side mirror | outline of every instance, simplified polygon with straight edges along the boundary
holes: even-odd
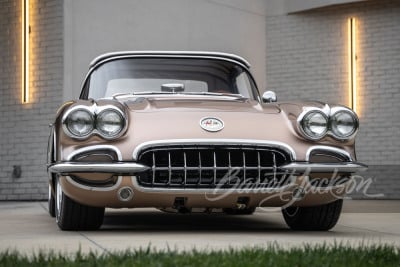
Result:
[[[262,98],[263,102],[266,103],[277,102],[277,97],[275,92],[271,91],[267,91],[263,93]]]

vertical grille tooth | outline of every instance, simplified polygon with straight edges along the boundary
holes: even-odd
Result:
[[[261,166],[260,153],[261,152],[257,151],[257,169],[258,173],[257,182],[255,183],[259,184],[261,180]]]
[[[186,153],[184,150],[183,154],[184,158],[184,180],[183,184],[186,185],[187,183],[187,162]]]
[[[273,179],[274,183],[277,182],[276,172],[277,170],[276,162],[276,158],[275,153],[272,153],[273,163]]]
[[[152,155],[153,164],[152,165],[152,184],[156,183],[155,182],[156,170],[156,163],[155,152],[153,152]]]
[[[198,184],[199,186],[202,182],[202,164],[201,157],[201,153],[199,150],[198,154],[199,158],[199,180]]]
[[[138,182],[141,186],[148,187],[179,188],[213,188],[220,187],[227,188],[243,184],[269,184],[273,181],[276,186],[281,186],[287,175],[280,170],[279,166],[289,162],[289,157],[286,153],[275,148],[268,148],[245,146],[217,146],[168,146],[151,148],[141,153],[138,158],[138,162],[151,167],[148,171],[136,175]]]
[[[214,162],[213,169],[213,173],[214,175],[213,180],[214,178],[213,183],[215,185],[217,184],[216,180],[217,176],[217,164],[216,157],[216,153],[214,150],[213,155],[213,164]]]
[[[231,158],[231,153],[232,152],[228,151],[228,173],[229,171],[228,176],[228,183],[230,186],[231,182],[231,178],[230,180],[232,173]]]
[[[172,153],[168,152],[168,183],[166,184],[170,185],[171,183],[172,170],[171,159],[171,154]]]
[[[243,160],[243,173],[244,181],[246,184],[246,160],[245,151],[242,152]]]

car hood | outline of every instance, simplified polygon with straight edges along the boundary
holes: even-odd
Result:
[[[125,135],[122,139],[132,147],[136,147],[141,144],[148,142],[160,140],[176,140],[191,139],[195,140],[214,139],[219,140],[223,139],[228,140],[272,140],[285,143],[294,138],[286,117],[275,103],[262,105],[258,102],[240,98],[230,97],[211,97],[205,96],[197,97],[186,97],[178,96],[174,97],[154,96],[141,97],[118,99],[129,111],[128,116],[129,134]],[[204,130],[199,123],[205,118],[215,118],[223,122],[224,126],[220,131],[215,132]],[[106,104],[98,101],[99,105]]]

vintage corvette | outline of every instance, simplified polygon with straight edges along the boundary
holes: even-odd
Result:
[[[280,207],[289,228],[297,230],[328,230],[335,226],[341,212],[343,197],[353,173],[365,169],[365,165],[357,162],[354,145],[359,122],[355,112],[343,106],[312,101],[277,102],[275,93],[269,91],[260,96],[248,62],[242,58],[231,54],[206,52],[165,52],[144,51],[108,53],[97,58],[92,62],[83,84],[79,100],[67,102],[61,106],[51,127],[48,150],[49,196],[49,211],[62,230],[92,230],[101,227],[106,207],[117,208],[155,207],[165,211],[188,212],[223,212],[233,215],[252,214],[257,207]]]

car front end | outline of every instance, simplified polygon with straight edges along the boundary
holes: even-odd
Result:
[[[163,210],[172,209],[180,212],[221,210],[231,214],[245,214],[253,212],[256,207],[280,207],[287,211],[285,217],[291,227],[299,224],[295,215],[290,217],[294,207],[299,208],[328,205],[343,197],[353,173],[363,170],[367,167],[357,162],[354,145],[359,122],[355,113],[346,107],[316,102],[281,102],[263,103],[248,69],[247,62],[235,56],[224,54],[191,54],[165,53],[154,53],[119,53],[100,58],[93,64],[85,83],[80,100],[68,102],[60,108],[50,136],[48,163],[50,191],[57,219],[62,221],[62,200],[66,198],[86,207],[115,208],[155,207]],[[128,80],[126,75],[117,75],[107,79],[106,93],[99,98],[90,92],[105,75],[101,73],[101,66],[113,62],[123,62],[127,59],[138,59],[141,67],[128,67],[138,78],[134,81]],[[136,86],[153,86],[154,80],[149,81],[148,72],[154,71],[153,66],[160,66],[160,75],[157,79],[159,90],[126,92],[120,88],[124,86],[130,90]],[[234,75],[236,90],[227,93],[221,77]],[[61,223],[61,229],[78,229],[75,224]],[[331,229],[332,220],[322,227],[309,227],[315,229]],[[180,68],[186,59],[191,59],[184,67],[185,73]],[[180,81],[174,72],[174,68],[179,69]]]

